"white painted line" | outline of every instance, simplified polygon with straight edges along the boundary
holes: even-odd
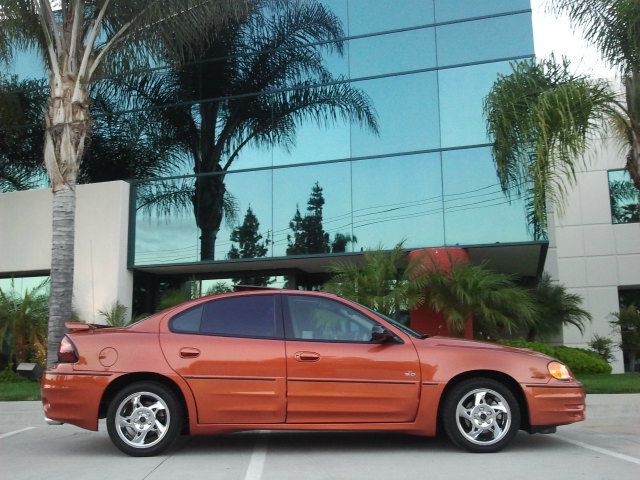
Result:
[[[266,458],[267,450],[266,432],[260,432],[260,433],[251,456],[244,479],[245,480],[261,480],[262,475]]]
[[[27,428],[20,429],[15,431],[9,432],[2,434],[0,434],[0,439],[2,439],[13,436],[26,431],[37,428],[38,427],[25,427]]]
[[[630,462],[636,464],[640,465],[640,459],[628,455],[622,454],[606,449],[567,438],[562,436],[556,435],[556,438],[568,443],[606,455],[611,457]]]

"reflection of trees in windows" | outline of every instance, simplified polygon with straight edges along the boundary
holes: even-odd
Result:
[[[324,64],[323,53],[343,54],[343,42],[333,40],[345,36],[339,18],[317,1],[303,2],[274,2],[269,12],[258,7],[241,21],[229,23],[212,41],[190,46],[190,63],[174,69],[153,72],[132,87],[136,99],[143,108],[161,112],[163,117],[157,128],[178,139],[177,145],[193,161],[193,170],[198,176],[191,188],[173,190],[168,197],[161,188],[144,191],[151,200],[141,202],[152,207],[157,197],[160,211],[173,201],[173,215],[178,210],[192,210],[200,233],[200,260],[212,260],[220,226],[225,217],[231,217],[225,176],[246,146],[269,147],[278,145],[288,149],[294,147],[297,128],[309,121],[322,126],[346,120],[376,133],[378,128],[375,112],[368,96],[339,77],[334,77]]]
[[[345,252],[348,245],[357,242],[355,236],[342,233],[336,233],[332,242],[328,232],[324,230],[323,221],[323,208],[325,201],[322,188],[317,181],[313,187],[307,203],[307,212],[303,217],[298,206],[294,216],[289,225],[292,233],[287,235],[288,246],[286,255],[297,255],[323,253],[340,253]]]
[[[610,180],[609,184],[612,219],[613,223],[627,223],[640,221],[640,210],[639,206],[640,196],[640,192],[635,187],[630,178],[619,180]]]

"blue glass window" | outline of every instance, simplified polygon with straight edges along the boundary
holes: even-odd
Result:
[[[379,127],[380,132],[378,136],[352,126],[351,147],[351,154],[355,157],[359,156],[411,151],[436,148],[440,147],[437,76],[435,71],[422,73],[355,82],[354,86],[362,89],[369,95],[378,115]]]
[[[441,22],[494,14],[530,9],[530,0],[435,0],[435,9],[436,21]]]
[[[446,234],[445,245],[464,245],[519,242],[532,240],[526,225],[525,206],[523,200],[513,197],[510,202],[501,189],[489,147],[443,152],[443,174]]]
[[[436,63],[435,29],[431,28],[354,39],[349,42],[350,56],[350,76],[354,78],[434,67]]]
[[[402,0],[401,4],[390,0],[349,0],[349,36],[378,32],[434,23],[433,0]]]
[[[608,172],[609,189],[612,220],[613,224],[632,223],[640,222],[640,193],[633,183],[627,170],[613,170]]]
[[[427,154],[357,161],[353,163],[353,172],[354,232],[358,240],[357,249],[391,248],[400,241],[405,241],[405,247],[439,246],[443,244],[442,185],[439,154]]]
[[[470,22],[464,22],[437,27],[438,61],[439,66],[447,66],[473,62],[508,58],[526,55],[533,55],[534,51],[531,30],[531,13],[491,18]]]
[[[509,62],[499,62],[439,71],[440,105],[441,139],[443,148],[458,146],[483,144],[489,142],[483,110],[483,102],[499,73],[505,74],[511,71]]]
[[[274,210],[273,215],[274,221],[273,256],[281,256],[303,254],[325,254],[334,251],[333,244],[339,236],[348,237],[352,236],[351,215],[351,171],[349,162],[326,164],[278,169],[273,171]],[[290,242],[296,237],[290,226],[298,209],[302,218],[309,216],[308,204],[312,191],[316,185],[323,190],[321,194],[323,199],[321,228],[328,236],[328,243],[321,245],[315,240],[303,241],[303,248],[296,253],[288,250]],[[349,243],[336,250],[349,252],[353,246]]]

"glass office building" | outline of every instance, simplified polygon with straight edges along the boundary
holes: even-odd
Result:
[[[369,121],[342,114],[337,107],[322,107],[325,117],[299,115],[288,127],[287,134],[277,137],[279,112],[272,112],[273,125],[265,125],[264,112],[232,145],[216,157],[217,166],[197,176],[188,146],[175,148],[181,164],[174,177],[132,181],[129,264],[141,280],[151,275],[231,278],[241,270],[274,274],[326,271],[327,258],[342,258],[375,248],[391,248],[402,240],[406,249],[448,246],[538,245],[528,228],[524,203],[515,192],[509,198],[501,190],[492,159],[482,111],[483,99],[498,74],[510,72],[510,62],[534,57],[530,0],[326,0],[319,2],[338,18],[340,36],[297,46],[297,59],[320,55],[327,74],[267,85],[256,82],[256,90],[231,88],[210,91],[211,72],[250,65],[255,52],[249,39],[237,58],[204,58],[190,70],[203,90],[188,98],[154,107],[154,113],[185,115],[200,129],[207,110],[223,130],[235,109],[276,106],[275,97],[311,94],[331,87],[338,92],[347,89],[368,104]],[[266,252],[257,259],[232,259],[233,233],[249,208],[255,216]],[[293,248],[305,218],[319,213],[308,205],[313,189],[321,204],[321,247]],[[200,192],[214,185],[218,193],[207,198],[208,205],[197,205]],[[277,45],[269,54],[286,60],[288,50]],[[203,236],[211,238],[213,243],[203,254]],[[251,128],[272,134],[250,136]],[[161,76],[165,70],[160,66],[151,74]]]

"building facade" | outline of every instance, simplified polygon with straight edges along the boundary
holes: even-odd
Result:
[[[638,213],[638,193],[624,169],[626,153],[623,146],[611,139],[599,144],[595,145],[585,157],[583,168],[577,173],[575,187],[569,189],[565,205],[561,213],[556,212],[549,216],[549,248],[544,268],[553,279],[566,286],[568,291],[580,295],[583,299],[585,308],[592,316],[592,322],[585,325],[585,332],[580,332],[576,327],[564,327],[562,344],[584,348],[595,335],[612,338],[618,343],[621,335],[609,323],[622,306],[633,304],[640,305],[640,228]],[[622,372],[625,368],[622,352],[616,349],[616,359],[613,365],[614,372]]]
[[[326,0],[319,3],[331,17],[333,36],[299,45],[261,50],[268,62],[260,64],[255,45],[268,39],[279,12],[266,11],[259,31],[246,24],[231,56],[207,55],[189,66],[190,96],[168,96],[165,103],[127,105],[109,116],[97,116],[97,130],[110,122],[121,128],[129,143],[142,145],[159,137],[174,141],[158,152],[173,161],[174,169],[144,180],[99,183],[79,186],[74,303],[81,317],[94,321],[117,300],[137,313],[154,309],[162,292],[191,280],[206,284],[257,275],[271,277],[275,284],[304,287],[322,282],[332,261],[359,258],[366,249],[391,248],[401,241],[407,250],[435,247],[465,248],[472,262],[487,262],[494,269],[531,279],[541,274],[548,241],[534,238],[528,226],[524,202],[515,192],[505,197],[496,175],[482,111],[483,100],[498,74],[510,72],[510,62],[534,58],[530,0]],[[49,193],[44,190],[0,194],[0,278],[47,276],[50,256]],[[227,143],[208,170],[197,167],[198,151],[191,150],[187,129],[165,129],[167,118],[182,118],[185,126],[202,132],[208,114],[216,126],[209,141],[216,144],[228,126],[236,128],[232,142]],[[321,60],[323,70],[304,76],[276,76],[277,81],[260,83],[260,70],[249,70],[257,65],[277,66],[293,59]],[[240,247],[235,233],[249,210],[259,224],[260,254],[247,259],[232,252]],[[12,68],[19,77],[43,76],[34,56],[25,53]],[[310,98],[307,113],[283,120],[282,107]],[[148,82],[166,85],[173,72],[161,65],[148,72]],[[349,95],[366,106],[357,116],[337,107]],[[97,137],[84,163],[99,169]],[[318,112],[312,108],[315,96],[324,98]],[[224,71],[226,84],[215,76]]]

